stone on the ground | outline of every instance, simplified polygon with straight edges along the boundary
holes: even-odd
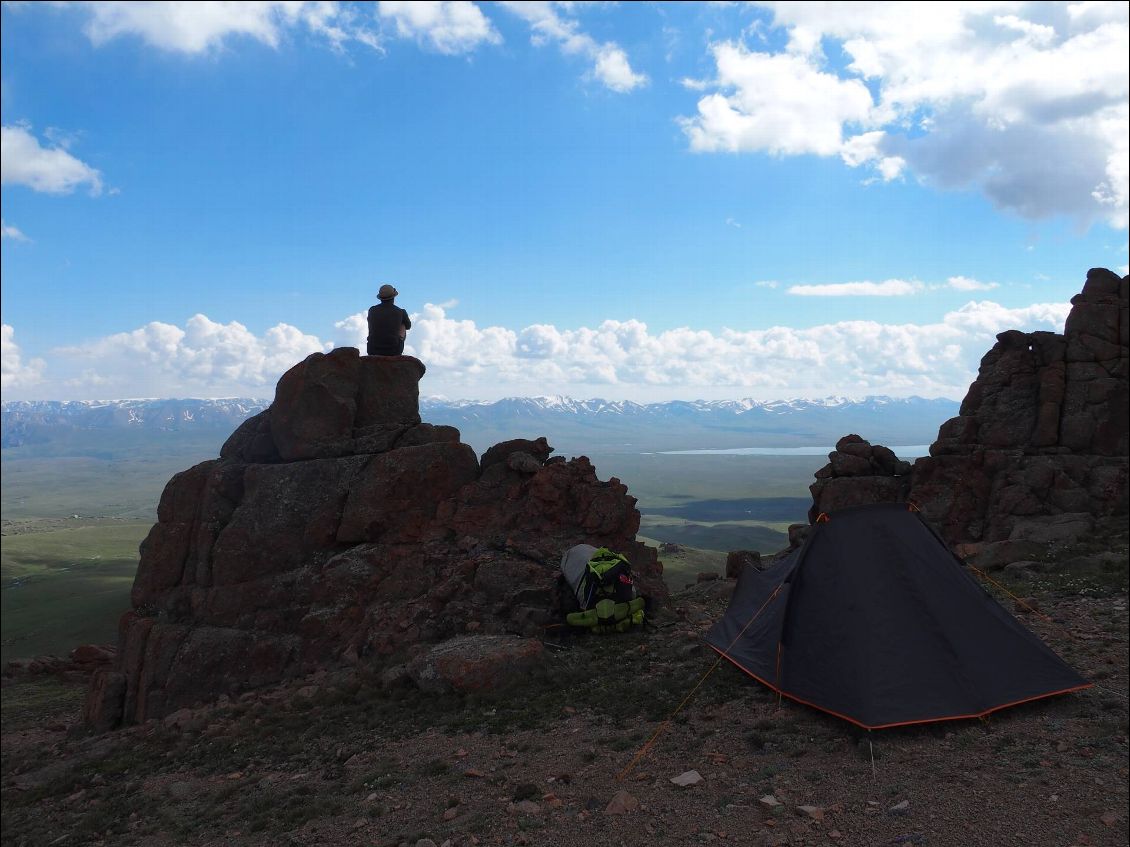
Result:
[[[614,815],[626,814],[639,809],[639,801],[632,795],[624,790],[619,790],[611,799],[604,810],[605,814]]]
[[[704,780],[697,770],[690,770],[670,778],[670,782],[679,787],[689,787],[698,784]]]

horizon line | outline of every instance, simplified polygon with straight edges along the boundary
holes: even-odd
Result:
[[[857,403],[875,399],[894,400],[912,400],[961,402],[961,398],[944,396],[928,397],[916,394],[904,395],[872,394],[856,396],[838,394],[785,396],[764,400],[756,400],[751,397],[734,397],[711,400],[701,397],[690,399],[677,398],[644,402],[626,399],[611,399],[595,396],[585,398],[564,394],[507,395],[494,400],[452,397],[440,394],[419,396],[420,402],[462,403],[488,405],[513,400],[547,400],[580,402],[625,403],[642,406],[659,405],[671,403],[738,403],[747,402],[762,405],[774,403],[821,400],[838,400],[851,403]],[[1,400],[0,406],[30,403],[71,403],[92,405],[117,403],[166,402],[216,402],[225,401],[269,404],[273,402],[271,398],[240,395],[222,396],[163,396],[84,399],[60,399],[48,398]]]

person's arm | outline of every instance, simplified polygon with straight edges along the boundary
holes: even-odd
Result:
[[[402,309],[402,322],[405,329],[411,329],[411,321],[407,311]]]

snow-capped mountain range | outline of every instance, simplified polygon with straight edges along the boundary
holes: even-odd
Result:
[[[927,444],[935,439],[940,424],[957,413],[958,402],[946,399],[871,397],[860,399],[833,396],[819,399],[680,401],[641,404],[628,401],[582,400],[561,396],[507,398],[490,402],[421,397],[420,413],[425,421],[459,427],[465,441],[480,451],[505,438],[547,436],[559,452],[645,451],[770,446],[819,446],[833,443],[841,436],[854,431],[875,442],[891,444]],[[243,420],[267,407],[267,401],[245,398],[218,399],[131,399],[100,401],[10,401],[0,405],[0,442],[4,448],[26,447],[66,438],[88,441],[111,431],[144,433],[147,442],[157,439],[175,440],[178,434],[213,432],[219,437],[230,432]]]

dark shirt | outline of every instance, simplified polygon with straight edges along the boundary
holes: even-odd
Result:
[[[391,356],[403,354],[404,340],[400,335],[401,328],[410,329],[411,323],[408,313],[390,301],[384,301],[369,308],[367,319],[368,323],[367,354]]]

